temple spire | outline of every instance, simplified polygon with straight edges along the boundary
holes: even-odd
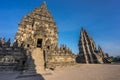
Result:
[[[98,50],[102,50],[99,44],[98,46]]]
[[[80,33],[81,36],[84,32],[84,27],[82,27]]]
[[[42,9],[47,9],[46,1],[44,1],[41,6]]]

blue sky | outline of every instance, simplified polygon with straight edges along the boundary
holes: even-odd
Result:
[[[118,0],[46,0],[47,6],[49,10],[52,14],[57,25],[59,30],[59,45],[62,44],[66,44],[73,52],[77,54],[78,52],[78,43],[80,31],[81,27],[85,26],[84,27],[96,43],[97,46],[98,44],[103,48],[104,52],[114,56],[120,55],[120,1]],[[13,40],[18,28],[18,24],[24,15],[26,15],[34,9],[34,8],[42,6],[41,5],[41,3],[45,0],[1,0],[0,3],[0,37],[12,38],[12,40]]]

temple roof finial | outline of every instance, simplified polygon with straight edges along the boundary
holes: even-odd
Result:
[[[81,29],[83,32],[84,28],[83,25]]]
[[[101,47],[100,46],[99,44],[98,47],[98,51],[102,51],[103,52]]]
[[[46,2],[47,1],[44,1],[41,6],[42,9],[47,9]]]
[[[85,31],[84,26],[82,26],[81,31],[82,32],[84,32]]]
[[[99,44],[98,47],[99,48],[101,48]]]

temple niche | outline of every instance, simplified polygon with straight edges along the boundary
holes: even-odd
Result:
[[[78,46],[79,48],[79,53],[76,59],[78,63],[87,63],[85,64],[94,63],[110,63],[109,57],[103,52],[100,46],[99,46],[97,51],[96,45],[94,41],[89,35],[83,27],[81,30],[79,42]]]

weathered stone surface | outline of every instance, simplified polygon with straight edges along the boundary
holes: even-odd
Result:
[[[31,54],[32,57],[34,61],[35,67],[36,65],[35,69],[37,73],[44,73],[44,68],[45,70],[44,65],[44,59],[43,52],[40,48],[36,48],[36,50],[35,48]]]
[[[99,50],[97,50],[95,42],[93,40],[86,31],[86,30],[82,28],[80,35],[80,38],[78,46],[79,46],[79,54],[76,59],[77,59],[77,62],[84,63],[88,63],[86,64],[91,63],[110,63],[108,55],[107,57],[106,55],[102,50],[99,45],[98,49]]]
[[[12,45],[11,46],[10,40],[9,38],[7,42],[4,37],[4,39],[1,38],[0,41],[0,71],[14,71],[23,70],[24,69],[25,59],[26,61],[25,50],[23,48],[16,46],[16,47]]]
[[[15,41],[18,41],[18,45],[21,46],[22,43],[24,46],[24,48],[30,47],[31,48],[35,48],[39,46],[39,47],[46,48],[51,48],[55,49],[57,47],[58,43],[58,32],[57,27],[54,21],[52,16],[48,10],[45,3],[44,2],[40,8],[37,8],[30,13],[22,19],[22,20],[19,24],[19,28],[15,38]],[[41,45],[37,45],[37,44],[39,41],[40,39],[41,41]],[[46,43],[50,42],[49,43],[49,44]]]
[[[46,6],[46,5],[45,1],[40,8],[37,8],[31,12],[26,16],[25,15],[19,24],[19,27],[15,37],[14,43],[15,42],[19,44],[15,44],[13,45],[18,45],[18,47],[23,47],[27,51],[26,55],[28,56],[29,54],[31,57],[31,59],[27,60],[26,64],[32,67],[33,64],[29,63],[30,61],[34,62],[35,68],[38,73],[40,73],[43,69],[50,68],[56,68],[54,67],[59,66],[67,64],[71,64],[75,63],[75,56],[70,49],[63,45],[59,48],[58,47],[58,29],[56,24],[51,14],[48,10]]]
[[[23,76],[27,74],[33,75],[31,74],[35,73],[33,74],[40,73],[38,74],[44,73],[45,69],[53,69],[58,66],[71,65],[73,65],[75,62],[75,56],[70,49],[65,46],[66,45],[61,45],[60,49],[59,47],[58,49],[58,29],[56,24],[51,14],[48,10],[46,6],[46,3],[44,2],[41,7],[35,9],[27,15],[23,17],[23,18],[19,24],[18,30],[15,37],[14,42],[13,44],[10,43],[10,39],[9,38],[7,42],[5,39],[6,38],[0,38],[0,70],[7,71],[16,71],[18,70],[23,71]]]

